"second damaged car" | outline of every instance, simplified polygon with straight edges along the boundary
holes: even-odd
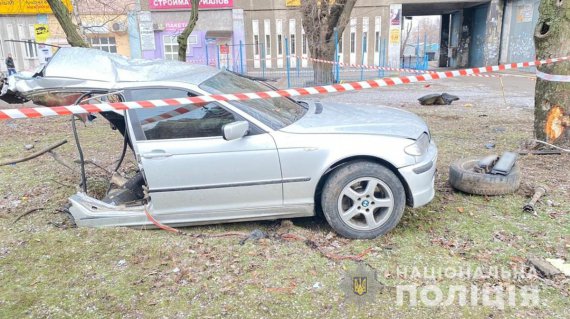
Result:
[[[172,61],[128,60],[120,56],[92,49],[66,48],[59,50],[43,69],[28,79],[11,79],[7,95],[49,106],[91,103],[167,100],[172,106],[152,107],[100,113],[125,137],[125,148],[133,151],[139,168],[134,178],[123,182],[101,199],[90,197],[83,191],[69,197],[69,211],[77,226],[153,226],[146,213],[167,226],[178,226],[312,216],[321,210],[332,228],[341,235],[350,238],[373,238],[392,230],[402,218],[405,206],[420,207],[433,199],[437,151],[426,124],[414,114],[397,109],[379,106],[349,105],[311,101],[298,101],[285,97],[236,101],[217,101],[196,105],[177,104],[177,98],[214,94],[260,92],[272,90],[265,83],[224,70]]]

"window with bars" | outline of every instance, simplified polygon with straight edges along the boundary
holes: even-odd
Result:
[[[368,32],[363,32],[363,39],[362,37],[363,45],[363,52],[367,52],[368,48],[367,50],[368,38]]]
[[[254,55],[259,55],[259,35],[254,35]]]
[[[356,39],[356,34],[355,32],[351,32],[350,35],[350,51],[351,53],[355,53]]]
[[[267,55],[271,55],[271,36],[270,34],[266,34],[265,37],[265,42],[266,40],[265,47],[265,54]]]
[[[302,36],[302,54],[305,55],[307,54],[307,39],[306,34],[303,33]]]
[[[38,57],[37,48],[37,47],[34,41],[32,40],[26,40],[25,44],[24,42],[25,52],[25,57],[29,59],[33,59]]]
[[[117,49],[115,37],[90,37],[89,41],[92,47],[93,48],[112,53],[117,53]]]
[[[283,53],[283,43],[282,34],[278,34],[277,37],[277,51],[278,55],[282,55]]]
[[[290,34],[290,55],[294,56],[296,53],[296,49],[295,45],[296,43],[295,38],[295,34]]]
[[[177,36],[171,35],[166,35],[163,37],[164,51],[164,59],[167,60],[178,60],[178,52],[179,46],[177,40]]]
[[[380,46],[380,33],[381,32],[377,31],[375,33],[375,52],[379,52]]]

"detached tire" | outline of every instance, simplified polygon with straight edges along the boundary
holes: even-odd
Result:
[[[474,171],[474,167],[478,164],[479,159],[463,159],[455,162],[450,165],[449,178],[450,185],[455,189],[471,194],[492,196],[513,193],[520,187],[521,175],[518,165],[516,163],[508,175],[498,175],[478,173]]]
[[[341,236],[353,239],[368,239],[375,238],[386,233],[395,227],[402,217],[405,206],[405,190],[399,178],[389,169],[376,163],[365,161],[354,161],[343,165],[332,172],[323,186],[321,201],[323,212],[330,226]]]

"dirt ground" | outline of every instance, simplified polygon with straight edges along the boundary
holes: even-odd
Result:
[[[448,166],[455,159],[519,150],[532,136],[534,80],[526,77],[504,77],[502,86],[498,78],[467,77],[380,89],[309,97],[326,101],[392,106],[414,112],[426,120],[439,149],[436,197],[429,205],[416,209],[407,209],[401,223],[388,235],[372,240],[349,240],[337,237],[322,218],[315,218],[191,227],[183,229],[194,236],[180,236],[160,230],[61,228],[62,215],[57,211],[76,190],[79,177],[76,169],[66,168],[47,154],[27,162],[0,167],[0,318],[41,317],[124,318],[253,317],[340,317],[344,318],[381,317],[495,318],[500,317],[567,318],[570,301],[570,283],[567,277],[544,278],[528,267],[527,259],[531,257],[568,259],[570,246],[570,155],[521,155],[518,162],[523,172],[523,185],[515,194],[491,197],[469,195],[452,190],[448,184]],[[39,119],[0,121],[0,162],[25,156],[65,138],[69,142],[54,151],[70,164],[77,158],[69,117]],[[120,154],[122,136],[110,130],[106,120],[99,118],[93,123],[78,129],[87,158],[97,164],[87,166],[91,194],[102,195],[107,188],[106,180]],[[349,282],[359,265],[374,273],[377,278],[369,277],[367,300],[355,298]],[[538,203],[536,216],[521,211],[530,190],[539,183],[548,186],[550,192]],[[444,92],[459,96],[460,100],[448,106],[420,106],[416,99],[423,95]],[[269,238],[241,243],[239,236],[216,237],[210,236],[230,232],[250,232],[256,229],[269,233]],[[491,303],[472,291],[472,287],[497,289],[493,300],[503,302]],[[524,289],[536,289],[536,302],[524,304]],[[129,175],[136,165],[130,155],[120,171]],[[402,287],[412,287],[417,292],[415,304],[409,294],[401,300]],[[16,217],[33,208],[43,208],[15,222]],[[457,272],[478,271],[484,275],[457,276]],[[309,240],[285,240],[284,232]],[[457,291],[466,288],[468,299],[462,301]],[[424,302],[438,299],[437,291],[442,291],[443,303]],[[492,275],[494,268],[511,274]],[[513,300],[503,297],[514,291]],[[34,145],[27,151],[24,145]],[[345,260],[338,256],[353,256]]]

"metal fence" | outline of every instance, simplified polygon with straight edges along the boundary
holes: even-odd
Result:
[[[283,50],[279,50],[277,57],[265,54],[266,45],[262,43],[242,43],[231,45],[217,45],[214,50],[206,50],[206,61],[192,61],[192,63],[202,63],[246,75],[265,79],[270,83],[280,88],[303,87],[317,84],[320,85],[372,79],[395,75],[399,72],[390,72],[380,69],[374,69],[369,67],[387,67],[387,39],[379,39],[377,46],[374,50],[376,64],[368,65],[365,59],[365,54],[361,54],[361,59],[358,64],[347,65],[339,61],[339,52],[338,39],[335,33],[335,61],[323,62],[316,61],[305,54],[298,55],[290,51],[289,40],[285,36]],[[428,66],[428,55],[402,57],[400,67],[410,69],[426,70]],[[330,83],[315,83],[315,73],[316,65],[325,63],[332,66],[332,75]],[[363,41],[362,53],[368,51]]]

